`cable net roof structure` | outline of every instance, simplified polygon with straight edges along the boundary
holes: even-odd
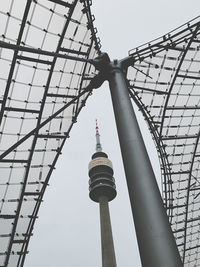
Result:
[[[0,267],[8,267],[23,266],[24,261],[33,228],[45,189],[58,157],[72,126],[91,91],[88,90],[90,81],[96,74],[93,66],[87,62],[87,58],[94,58],[99,54],[100,48],[99,41],[96,37],[96,30],[93,26],[94,17],[90,13],[91,0],[71,0],[67,1],[57,0],[6,0],[1,3],[0,12],[0,136],[0,170],[1,174],[0,185]]]
[[[129,55],[133,60],[133,64],[129,67],[127,75],[130,93],[131,98],[135,101],[142,112],[148,124],[159,154],[162,175],[163,193],[163,199],[176,241],[184,266],[200,266],[200,144],[199,140],[200,136],[200,16],[194,20],[166,35],[147,44],[133,50],[129,51]]]
[[[94,17],[90,11],[91,0],[5,0],[0,7],[0,166],[0,267],[23,267],[32,231],[45,190],[54,167],[70,131],[93,88],[91,84],[94,77],[98,77],[96,82],[101,84],[101,78],[90,61],[100,54],[100,43],[93,25]],[[128,52],[129,65],[127,75],[130,96],[144,115],[156,145],[159,156],[162,173],[162,190],[163,200],[183,263],[186,267],[200,266],[200,165],[200,17],[190,22],[162,37]]]

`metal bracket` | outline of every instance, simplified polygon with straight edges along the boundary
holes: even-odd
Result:
[[[89,62],[94,65],[94,66],[99,72],[91,81],[90,85],[91,87],[96,89],[100,87],[104,82],[106,80],[108,80],[108,75],[110,71],[110,59],[107,53],[101,53],[99,56]]]

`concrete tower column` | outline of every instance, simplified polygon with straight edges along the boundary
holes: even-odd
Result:
[[[103,152],[100,141],[100,137],[97,122],[96,124],[96,152],[93,154],[91,162],[89,164],[89,175],[90,179],[89,184],[89,188],[90,192],[89,195],[91,199],[99,204],[100,214],[101,236],[102,258],[102,267],[117,267],[116,262],[112,232],[110,216],[109,209],[109,201],[113,200],[116,196],[116,190],[115,181],[113,177],[113,171],[112,162],[108,158],[107,154]]]
[[[107,198],[106,196],[101,196],[99,199],[100,216],[101,228],[101,236],[102,256],[102,266],[105,267],[116,267],[116,260],[115,256],[113,239],[112,232],[110,216],[108,199]]]

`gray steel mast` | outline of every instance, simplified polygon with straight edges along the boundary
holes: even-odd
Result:
[[[100,138],[98,126],[96,120],[96,152],[93,154],[91,162],[89,164],[89,173],[90,179],[89,183],[90,187],[89,188],[90,192],[89,195],[92,200],[99,203],[100,213],[101,236],[102,258],[102,267],[117,267],[116,262],[112,232],[110,216],[109,209],[109,201],[113,200],[116,196],[116,189],[115,182],[113,176],[113,171],[112,162],[108,158],[107,154],[102,151],[102,147],[100,142]]]
[[[96,78],[98,84],[102,84],[106,80],[108,80],[111,93],[113,106],[124,166],[128,188],[130,201],[134,220],[141,260],[143,267],[179,267],[183,266],[175,240],[167,216],[156,180],[140,130],[132,104],[129,96],[127,83],[125,76],[127,68],[132,62],[132,58],[126,58],[120,61],[116,60],[112,63],[106,53],[103,53],[92,62],[100,72]]]

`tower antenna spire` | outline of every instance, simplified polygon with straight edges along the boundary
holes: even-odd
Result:
[[[102,147],[100,141],[100,137],[98,123],[97,119],[96,118],[96,152],[102,152]]]
[[[89,183],[89,191],[90,191],[89,195],[91,199],[99,204],[100,213],[101,235],[102,257],[102,267],[115,267],[117,266],[116,262],[114,246],[111,224],[109,208],[109,202],[113,200],[116,196],[117,192],[116,191],[115,180],[113,177],[113,173],[114,175],[112,163],[108,158],[108,155],[102,151],[102,146],[101,148],[99,129],[97,119],[96,121],[96,152],[92,156],[92,158],[89,164],[89,174],[88,172],[90,178]]]

